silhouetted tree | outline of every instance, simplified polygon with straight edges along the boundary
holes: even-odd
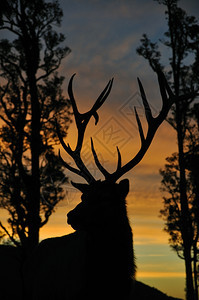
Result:
[[[169,122],[177,132],[178,152],[179,174],[179,188],[180,198],[181,220],[182,224],[181,226],[184,251],[186,275],[186,283],[187,299],[189,300],[194,299],[194,293],[192,272],[191,259],[191,252],[192,242],[189,237],[192,236],[192,224],[189,213],[189,209],[187,193],[187,188],[185,154],[185,148],[186,132],[190,123],[190,110],[195,99],[199,86],[199,26],[195,17],[187,15],[185,11],[178,7],[178,0],[159,0],[158,2],[166,6],[166,17],[168,29],[165,33],[165,38],[161,41],[166,47],[170,49],[169,67],[165,69],[161,62],[161,52],[159,51],[158,44],[150,41],[150,40],[145,33],[141,41],[142,45],[137,50],[138,54],[141,55],[148,60],[150,65],[154,71],[160,69],[167,73],[168,80],[169,78],[176,96],[176,101],[171,114],[168,120]],[[190,100],[183,100],[180,95],[185,94],[190,94]]]
[[[56,118],[61,127],[60,131],[62,136],[66,135],[62,129],[62,125],[67,129],[70,122],[70,105],[63,95],[61,88],[64,78],[58,75],[57,71],[63,58],[70,52],[70,48],[61,45],[65,38],[62,33],[57,33],[54,29],[55,25],[59,26],[62,18],[62,11],[57,1],[32,0],[15,0],[7,1],[2,15],[0,28],[9,34],[10,39],[1,39],[0,44],[0,68],[1,72],[0,103],[0,117],[3,122],[0,131],[1,148],[0,155],[0,206],[8,210],[10,217],[7,222],[11,225],[12,233],[0,222],[1,227],[16,245],[20,244],[26,249],[31,249],[39,242],[39,229],[46,224],[56,205],[63,197],[62,185],[66,180],[59,160],[54,151],[54,146],[59,143],[56,133]]]
[[[170,236],[169,242],[171,246],[176,252],[179,258],[185,259],[184,254],[184,243],[182,237],[182,219],[180,199],[179,181],[180,179],[179,171],[178,154],[174,153],[172,156],[167,158],[167,163],[164,168],[160,172],[162,176],[162,190],[168,194],[163,197],[164,204],[164,208],[159,212],[165,221],[165,227],[164,229]],[[199,249],[198,246],[198,236],[199,232],[198,221],[199,213],[198,200],[198,196],[196,192],[196,187],[194,182],[192,179],[192,169],[190,169],[190,165],[187,163],[186,167],[187,189],[187,195],[189,210],[189,217],[192,227],[192,231],[190,236],[191,252],[191,258],[193,262],[194,282],[194,287],[196,294],[196,300],[197,298],[197,266]]]

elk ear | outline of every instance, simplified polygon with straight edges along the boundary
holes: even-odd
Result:
[[[127,179],[123,179],[125,180],[121,180],[119,183],[120,190],[121,192],[121,194],[125,199],[127,195],[128,195],[129,191],[129,180]]]
[[[90,190],[90,186],[88,184],[76,183],[72,181],[71,180],[71,184],[77,189],[83,193],[85,193],[89,191]]]

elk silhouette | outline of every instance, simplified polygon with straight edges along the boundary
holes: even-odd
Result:
[[[75,74],[71,77],[68,87],[68,93],[72,106],[78,133],[76,146],[74,150],[64,142],[57,124],[57,131],[61,144],[65,150],[74,160],[76,167],[70,165],[60,157],[65,167],[86,180],[88,184],[70,183],[82,192],[81,201],[73,210],[68,213],[68,222],[76,231],[71,234],[60,237],[47,239],[41,242],[30,258],[25,268],[26,299],[42,300],[67,299],[102,299],[135,299],[133,295],[133,281],[136,269],[134,253],[132,232],[128,219],[125,199],[129,191],[129,179],[124,179],[117,183],[116,181],[140,162],[149,147],[158,128],[165,118],[174,100],[174,96],[162,72],[157,71],[160,91],[163,103],[161,111],[157,117],[153,117],[142,84],[138,78],[138,82],[148,124],[148,130],[145,136],[136,108],[135,112],[141,143],[140,150],[130,161],[122,165],[120,152],[117,146],[118,159],[116,172],[109,173],[99,161],[92,138],[91,139],[91,148],[96,165],[106,179],[96,180],[83,162],[81,154],[85,130],[88,123],[93,115],[96,125],[99,119],[97,111],[102,105],[111,91],[113,79],[110,80],[90,110],[85,113],[79,113],[73,92],[73,81]]]

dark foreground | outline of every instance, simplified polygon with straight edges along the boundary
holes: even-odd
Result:
[[[143,282],[136,281],[135,286],[135,298],[132,299],[135,300],[182,300],[182,299],[171,297],[168,296],[155,288],[154,288],[142,283]]]
[[[10,246],[0,245],[0,265],[1,269],[0,276],[0,283],[2,283],[0,293],[0,299],[5,300],[9,300],[13,299],[18,300],[31,300],[29,299],[24,299],[23,294],[23,287],[22,289],[23,284],[21,268],[22,264],[22,260],[20,251],[16,248]],[[132,296],[132,300],[183,300],[181,299],[168,296],[155,288],[149,286],[138,281],[136,281],[134,287],[134,292]]]

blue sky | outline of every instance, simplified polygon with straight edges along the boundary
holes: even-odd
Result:
[[[87,91],[88,96],[94,91],[103,87],[103,82],[114,76],[115,78],[114,88],[112,92],[113,96],[117,95],[115,102],[122,101],[125,96],[135,91],[136,85],[136,77],[140,76],[144,81],[147,77],[146,88],[151,85],[151,81],[154,81],[153,74],[148,66],[147,62],[136,54],[136,49],[140,43],[139,41],[143,33],[147,33],[150,38],[155,41],[162,37],[166,29],[166,22],[164,16],[164,5],[159,5],[156,1],[150,0],[134,1],[130,0],[122,1],[117,0],[113,1],[89,0],[90,1],[79,0],[67,1],[63,0],[59,2],[64,11],[64,17],[61,30],[67,36],[66,43],[73,50],[63,66],[64,74],[71,75],[69,71],[78,73],[78,84]],[[198,1],[188,1],[182,1],[182,7],[191,13],[195,14],[199,9]],[[168,54],[168,50],[164,48],[163,52],[165,58]]]

